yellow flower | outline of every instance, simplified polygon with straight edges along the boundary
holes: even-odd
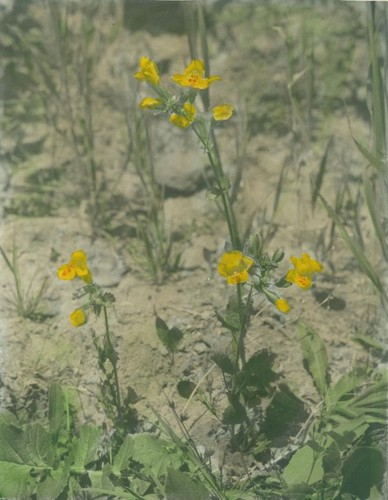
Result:
[[[172,113],[169,119],[171,124],[178,127],[182,128],[186,128],[190,126],[193,122],[196,114],[196,109],[194,105],[188,102],[183,105],[182,114]]]
[[[215,81],[221,78],[217,76],[204,77],[205,71],[205,67],[203,61],[199,60],[192,60],[192,62],[187,66],[182,74],[175,74],[172,76],[172,80],[179,85],[186,87],[191,87],[195,89],[206,89],[209,85]]]
[[[76,275],[74,266],[72,264],[68,263],[59,267],[57,271],[57,275],[59,279],[66,280],[70,280],[74,279]]]
[[[77,327],[81,326],[86,323],[87,319],[85,313],[83,309],[75,309],[70,315],[70,322],[72,326]]]
[[[287,314],[291,309],[290,305],[289,304],[285,299],[280,298],[275,301],[275,305],[278,310],[283,313]]]
[[[78,277],[87,283],[92,283],[92,276],[90,271],[87,265],[87,256],[83,250],[78,250],[73,252],[71,256],[70,262],[67,263],[59,267],[57,271],[58,278],[64,280],[73,280],[76,276]]]
[[[157,65],[151,60],[147,57],[141,57],[139,63],[140,71],[134,74],[134,77],[141,81],[145,81],[154,85],[158,85],[160,80]]]
[[[212,108],[212,113],[213,117],[216,121],[220,121],[227,120],[232,116],[234,108],[231,105],[227,104],[223,104],[225,105],[220,105]]]
[[[312,285],[312,279],[311,275],[305,276],[301,275],[294,270],[296,269],[293,269],[288,271],[285,278],[288,282],[296,284],[299,287],[303,289],[309,289]]]
[[[305,276],[313,273],[322,272],[323,268],[322,264],[315,260],[310,257],[307,253],[303,253],[301,258],[293,257],[290,259],[294,266],[297,273]]]
[[[248,270],[255,262],[249,257],[243,255],[241,251],[232,251],[223,254],[218,264],[218,271],[220,275],[226,278],[228,284],[233,284],[233,285],[241,283],[248,281],[249,276],[248,274]]]
[[[285,278],[287,281],[295,284],[299,287],[303,289],[309,289],[312,285],[312,274],[323,271],[323,267],[321,263],[313,259],[305,252],[300,258],[294,256],[290,259],[294,266],[294,269],[290,269],[287,273]]]
[[[140,103],[140,107],[143,108],[152,109],[158,107],[161,103],[162,105],[162,101],[163,100],[152,97],[144,97]]]

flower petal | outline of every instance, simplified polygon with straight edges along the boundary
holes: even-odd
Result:
[[[283,299],[284,298],[280,298],[275,301],[275,305],[278,310],[283,313],[286,314],[291,310],[291,308],[287,300]]]
[[[71,280],[75,278],[76,274],[75,267],[70,263],[66,263],[58,268],[57,273],[58,278],[62,280]]]
[[[227,120],[232,116],[233,112],[233,108],[232,106],[228,104],[223,104],[225,105],[220,105],[212,108],[212,113],[213,117],[216,121],[220,121]]]
[[[72,326],[77,327],[81,326],[86,323],[87,320],[86,315],[83,309],[75,309],[70,315],[70,322]]]
[[[162,104],[162,101],[163,100],[152,97],[146,97],[142,99],[139,106],[142,108],[152,109],[157,107]]]

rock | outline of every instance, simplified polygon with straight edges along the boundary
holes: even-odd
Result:
[[[108,246],[103,244],[103,241],[97,241],[89,252],[88,256],[93,265],[93,276],[95,277],[96,283],[103,287],[114,287],[119,284],[125,271],[125,267],[123,262],[114,251],[113,249]]]
[[[207,157],[200,148],[197,140],[190,130],[186,130],[176,129],[167,122],[163,121],[155,120],[159,125],[155,132],[155,138],[160,147],[157,153],[154,154],[155,176],[157,183],[164,188],[166,197],[183,196],[188,196],[206,187],[205,175],[206,173]]]
[[[216,242],[214,238],[210,235],[201,235],[201,236],[193,238],[189,246],[183,250],[180,260],[180,268],[187,270],[200,269],[209,270],[209,263],[205,256],[209,254],[209,252],[213,254],[216,250]]]

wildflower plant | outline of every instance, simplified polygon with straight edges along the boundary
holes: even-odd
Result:
[[[201,111],[196,102],[199,94],[220,80],[219,76],[207,76],[204,61],[193,59],[181,73],[172,75],[171,80],[178,86],[178,90],[162,84],[156,63],[147,57],[141,57],[139,64],[139,71],[134,75],[136,79],[147,84],[155,95],[141,99],[140,108],[166,114],[171,125],[183,129],[191,129],[197,137],[201,148],[207,156],[215,178],[215,184],[208,192],[208,199],[221,199],[223,212],[229,231],[229,241],[226,245],[227,249],[220,258],[217,269],[228,285],[234,286],[236,291],[234,297],[229,300],[225,313],[217,312],[217,316],[222,325],[230,331],[232,338],[232,359],[225,355],[216,354],[213,359],[223,373],[229,405],[223,416],[223,422],[229,426],[233,446],[240,446],[234,431],[238,424],[240,436],[246,441],[244,434],[251,425],[246,408],[257,398],[268,390],[259,387],[253,392],[246,389],[253,374],[257,380],[265,365],[270,372],[270,358],[264,352],[246,360],[245,351],[245,337],[248,329],[254,295],[259,295],[272,304],[279,313],[286,314],[292,309],[289,303],[282,295],[282,290],[294,284],[303,289],[311,288],[313,275],[323,270],[322,264],[312,258],[306,252],[300,257],[295,256],[290,259],[294,267],[284,275],[275,275],[285,254],[283,250],[277,249],[271,258],[264,250],[262,242],[257,234],[245,243],[241,240],[230,193],[231,185],[229,178],[224,172],[216,144],[214,131],[218,123],[232,118],[235,109],[228,103],[221,103],[211,108],[211,112]]]
[[[108,309],[112,307],[115,301],[113,294],[104,291],[98,284],[93,281],[92,274],[88,266],[87,255],[82,249],[72,252],[69,262],[62,265],[57,269],[57,275],[59,279],[66,281],[77,279],[86,283],[74,293],[73,298],[78,300],[83,299],[81,306],[76,308],[69,316],[70,323],[74,327],[81,327],[87,323],[89,311],[93,313],[97,318],[103,313],[105,332],[102,343],[97,337],[96,333],[92,331],[93,342],[98,356],[98,366],[102,375],[100,383],[100,398],[105,408],[107,416],[111,419],[115,430],[117,443],[121,444],[124,435],[133,428],[136,422],[135,413],[131,405],[134,401],[133,390],[129,389],[126,398],[122,396],[118,373],[118,357],[115,338],[109,324]]]

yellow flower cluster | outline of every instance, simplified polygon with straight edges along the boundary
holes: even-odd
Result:
[[[205,71],[205,66],[202,60],[192,60],[190,64],[184,70],[183,74],[176,74],[172,76],[172,80],[179,85],[185,87],[189,87],[202,90],[208,88],[210,84],[217,80],[222,79],[218,76],[204,77]]]
[[[141,57],[139,63],[140,70],[133,75],[138,80],[147,82],[157,93],[159,97],[144,97],[140,103],[141,108],[146,109],[163,110],[169,114],[169,120],[171,124],[180,128],[188,128],[195,122],[197,111],[193,103],[187,101],[182,105],[177,103],[178,99],[166,89],[160,86],[160,79],[158,67],[155,62],[146,57]],[[191,61],[181,74],[175,74],[171,77],[172,81],[181,86],[190,88],[197,91],[207,89],[213,82],[222,79],[218,76],[205,77],[205,66],[202,60],[196,59]],[[223,104],[212,108],[212,118],[216,121],[223,121],[227,120],[232,116],[234,109],[230,104]]]
[[[244,254],[240,251],[234,250],[223,254],[220,259],[218,265],[218,273],[225,278],[228,284],[235,285],[247,282],[249,278],[248,270],[254,265],[254,260]],[[322,264],[312,258],[307,253],[303,253],[301,258],[291,257],[291,261],[294,265],[294,269],[289,270],[285,277],[286,281],[296,284],[299,288],[306,289],[312,286],[312,275],[323,270]],[[287,300],[278,296],[275,292],[271,291],[266,288],[261,290],[270,302],[274,304],[279,311],[286,314],[292,309]]]
[[[87,254],[82,250],[76,250],[72,254],[69,262],[60,266],[57,271],[57,275],[59,279],[69,281],[67,280],[72,280],[77,277],[84,281],[85,283],[90,284],[92,283],[92,275],[87,265]],[[75,327],[81,326],[86,323],[87,320],[86,315],[83,309],[75,309],[70,316],[70,323]]]
[[[154,62],[147,57],[141,57],[139,62],[140,70],[139,72],[135,73],[134,77],[141,81],[145,81],[153,85],[158,85],[160,80],[159,73],[157,66]]]
[[[87,256],[83,250],[76,250],[72,254],[69,262],[60,266],[57,271],[58,279],[67,280],[72,280],[77,276],[88,284],[92,282],[92,276],[90,271],[87,265]]]
[[[307,253],[303,253],[300,258],[294,256],[290,258],[291,261],[294,266],[294,269],[290,269],[287,273],[285,278],[288,282],[296,284],[299,287],[303,289],[309,289],[312,285],[312,277],[314,273],[322,272],[323,268],[322,264],[315,260],[310,257]]]
[[[225,277],[228,284],[236,285],[237,284],[247,282],[249,277],[248,272],[249,269],[254,263],[253,259],[242,254],[242,252],[237,250],[229,252],[223,254],[219,262],[218,267],[218,271],[221,276]]]
[[[170,123],[181,128],[186,128],[190,126],[193,122],[195,118],[196,113],[196,109],[194,105],[188,102],[186,102],[183,106],[181,113],[182,114],[174,113],[171,114],[169,119]]]

